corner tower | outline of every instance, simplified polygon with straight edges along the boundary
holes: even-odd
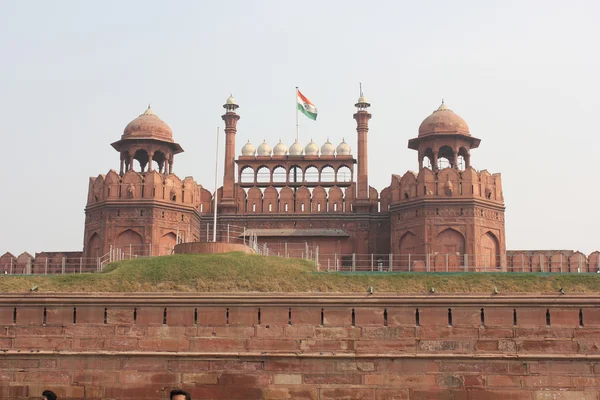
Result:
[[[120,166],[119,173],[112,169],[105,175],[90,178],[87,203],[85,208],[84,257],[101,257],[112,250],[123,257],[147,256],[169,254],[176,242],[197,240],[199,236],[199,223],[202,206],[210,208],[210,194],[189,177],[182,180],[173,173],[174,156],[184,150],[174,141],[171,129],[149,108],[127,125],[119,141],[111,144],[120,154]]]
[[[409,139],[408,147],[418,152],[418,174],[408,170],[403,176],[393,175],[390,189],[391,247],[393,252],[398,252],[411,263],[419,263],[431,271],[499,270],[506,266],[503,257],[505,250],[504,207],[500,174],[490,174],[487,170],[477,171],[471,165],[471,150],[479,146],[481,140],[472,136],[465,120],[448,108],[443,101],[441,105],[420,124],[417,138]]]

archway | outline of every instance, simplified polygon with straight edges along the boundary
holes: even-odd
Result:
[[[99,235],[95,232],[90,238],[88,241],[87,252],[86,252],[88,257],[91,258],[97,258],[101,256],[102,256],[101,251],[101,243]]]
[[[427,148],[423,153],[422,166],[425,168],[433,169],[433,165],[432,161],[434,158],[433,150],[431,148]]]
[[[434,252],[445,254],[457,253],[462,258],[464,254],[465,244],[465,240],[463,235],[459,232],[451,228],[448,228],[438,234],[435,240],[434,247]]]
[[[254,170],[252,167],[246,166],[248,167],[244,167],[241,171],[240,178],[240,182],[243,183],[253,183],[255,178],[254,174]]]
[[[165,173],[166,171],[166,162],[166,158],[165,154],[161,151],[156,151],[153,156],[152,169],[157,171],[160,173]]]
[[[480,260],[478,260],[478,266],[487,268],[498,269],[500,268],[499,255],[500,257],[499,246],[499,242],[495,235],[489,231],[481,237],[480,246]]]
[[[405,268],[408,270],[414,270],[413,266],[414,266],[415,261],[420,261],[424,260],[423,254],[418,255],[419,247],[419,238],[412,232],[408,231],[399,239],[398,246],[401,259],[397,260],[401,268]]]
[[[305,171],[304,178],[305,176],[305,182],[309,182],[314,183],[319,182],[319,173],[318,169],[314,166],[309,166]]]
[[[146,165],[147,165],[149,160],[149,156],[146,150],[142,149],[138,149],[135,153],[133,159],[134,157],[134,160],[138,161],[139,167],[140,168],[139,172],[145,172]]]
[[[162,236],[159,242],[159,255],[167,255],[172,253],[172,250],[176,244],[176,235],[172,232],[170,232]]]
[[[342,166],[338,168],[336,176],[337,176],[337,182],[351,182],[352,180],[352,173],[351,169],[347,166]]]
[[[293,166],[289,169],[289,173],[288,178],[290,183],[296,183],[303,182],[303,173],[302,169],[298,166]]]
[[[443,146],[439,149],[438,154],[438,169],[442,169],[450,167],[454,167],[454,151],[448,146]]]
[[[258,169],[256,181],[259,183],[269,183],[271,180],[271,172],[268,167],[264,166],[263,166]]]
[[[287,172],[285,168],[281,166],[277,166],[273,171],[273,182],[278,183],[285,183],[286,181],[287,176]]]
[[[144,247],[143,240],[142,236],[138,233],[130,229],[127,229],[118,235],[115,241],[115,248],[121,250],[126,257],[134,257],[139,255],[143,255],[147,254]]]
[[[328,165],[324,166],[321,170],[321,182],[335,182],[335,172],[334,168]]]

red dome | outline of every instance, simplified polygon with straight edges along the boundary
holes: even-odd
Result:
[[[420,137],[433,134],[460,134],[470,136],[470,134],[468,126],[464,119],[446,107],[443,101],[439,108],[436,110],[422,122],[419,128],[418,135]]]
[[[125,128],[121,139],[152,139],[173,142],[172,132],[168,125],[157,116],[154,114],[149,105],[147,110],[137,118],[130,122]]]

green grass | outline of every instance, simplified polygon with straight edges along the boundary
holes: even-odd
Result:
[[[426,292],[433,286],[437,293],[491,293],[495,285],[501,293],[540,293],[557,292],[561,286],[570,293],[600,293],[600,275],[594,274],[464,273],[340,273],[314,272],[313,264],[302,260],[260,256],[241,253],[210,255],[178,255],[121,261],[110,265],[101,274],[81,274],[37,276],[0,276],[0,293],[26,292],[36,284],[39,292],[335,292],[366,292],[369,286],[373,286],[377,292],[412,293]]]

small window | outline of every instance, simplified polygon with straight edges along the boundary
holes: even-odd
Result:
[[[320,212],[321,210],[321,205],[319,202],[317,205],[317,211]]]
[[[273,204],[269,203],[269,208],[268,206],[269,212],[272,212],[272,205]]]
[[[285,208],[285,212],[288,212],[288,203],[285,203],[284,210]]]
[[[257,204],[253,203],[252,212],[256,212],[256,205]]]
[[[304,203],[302,203],[301,206],[301,212],[304,212]]]
[[[140,210],[140,216],[143,216],[144,211],[142,210]]]
[[[333,211],[336,212],[337,210],[337,203],[334,203],[333,207]]]

